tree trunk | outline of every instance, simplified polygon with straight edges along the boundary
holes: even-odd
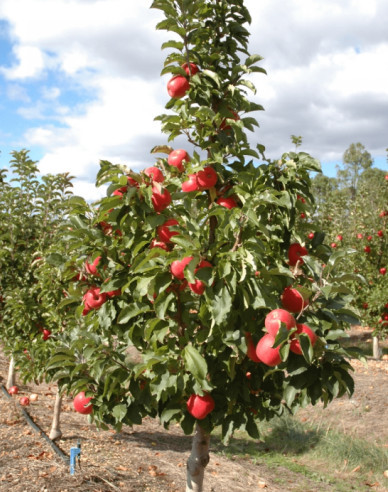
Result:
[[[15,368],[14,359],[12,356],[10,360],[8,373],[7,386],[6,384],[7,389],[15,385]]]
[[[54,410],[52,426],[50,432],[49,437],[52,441],[59,438],[63,435],[60,429],[60,418],[61,410],[62,398],[59,392],[59,389],[57,389],[56,398],[54,406]]]
[[[206,433],[197,422],[193,441],[191,454],[188,459],[187,464],[187,475],[186,492],[202,492],[203,490],[204,471],[209,461],[209,449],[210,435]]]
[[[379,346],[379,340],[377,336],[373,336],[372,341],[373,339],[373,358],[376,359],[380,359],[382,354],[382,351],[380,347]]]

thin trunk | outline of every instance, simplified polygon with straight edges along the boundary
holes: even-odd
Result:
[[[373,345],[373,358],[376,359],[380,359],[382,354],[382,351],[379,345],[379,339],[377,336],[373,336],[372,341]]]
[[[203,492],[203,484],[205,468],[209,462],[209,449],[210,435],[206,433],[198,423],[197,423],[194,437],[193,438],[192,450],[187,462],[187,475],[186,492]]]
[[[62,398],[59,392],[59,390],[57,390],[56,398],[54,406],[54,412],[52,425],[49,436],[50,439],[53,440],[60,438],[62,435],[62,433],[60,429],[60,418],[61,410]]]
[[[8,375],[7,384],[7,389],[15,385],[15,366],[14,359],[15,358],[11,357],[9,365]]]

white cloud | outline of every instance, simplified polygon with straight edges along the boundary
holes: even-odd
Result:
[[[170,38],[168,33],[155,31],[156,22],[163,15],[158,11],[148,9],[152,1],[101,0],[1,0],[0,18],[8,19],[14,47],[14,60],[10,67],[2,67],[0,74],[17,83],[9,86],[8,92],[25,105],[19,107],[19,115],[36,120],[24,136],[23,146],[39,146],[44,155],[40,163],[41,172],[70,172],[86,183],[93,182],[100,158],[124,163],[135,170],[154,162],[148,152],[153,145],[164,142],[159,123],[152,120],[163,111],[167,100],[166,77],[159,77],[165,55],[160,49],[160,44]],[[291,148],[290,134],[303,135],[303,149],[322,159],[340,159],[350,142],[361,141],[373,155],[385,155],[388,121],[388,77],[384,61],[388,59],[388,43],[386,32],[388,21],[388,4],[383,0],[289,0],[285,9],[284,0],[245,0],[252,17],[250,51],[264,55],[263,65],[269,75],[253,77],[258,90],[257,102],[264,105],[266,111],[256,115],[261,127],[251,138],[253,143],[264,143],[271,158]],[[30,96],[24,83],[31,79],[43,81],[37,99]],[[80,90],[85,96],[82,102],[66,102],[67,90]],[[56,74],[57,78],[51,84],[47,73]],[[90,198],[95,191],[91,186],[87,192]]]

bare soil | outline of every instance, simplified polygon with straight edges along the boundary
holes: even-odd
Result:
[[[69,491],[96,492],[114,491],[133,492],[180,492],[185,490],[186,461],[190,453],[191,437],[185,436],[179,426],[173,426],[167,431],[154,419],[145,419],[142,426],[126,427],[120,434],[113,431],[99,431],[87,422],[87,417],[77,414],[72,408],[70,398],[64,401],[61,422],[63,437],[57,444],[67,454],[80,441],[82,451],[80,465],[74,476],[70,475],[68,467],[43,438],[27,424],[17,405],[0,390],[0,491],[27,492],[65,492]],[[376,361],[370,360],[367,368],[360,361],[352,361],[356,386],[355,394],[351,399],[343,398],[337,400],[324,409],[319,405],[301,411],[297,418],[322,426],[338,430],[381,446],[388,446],[388,360]],[[205,477],[205,492],[249,492],[263,489],[271,492],[300,491],[308,492],[337,490],[329,483],[318,483],[302,474],[281,466],[276,466],[276,471],[248,456],[227,458],[222,452],[212,453]],[[19,385],[20,395],[38,394],[39,398],[28,407],[29,414],[45,433],[49,433],[55,397],[55,386],[43,384],[38,386],[30,385]],[[0,383],[5,384],[8,364],[0,351]],[[386,490],[379,484],[366,484],[373,492]],[[356,338],[365,337],[367,333],[360,329],[353,332]],[[282,475],[282,485],[273,477]]]

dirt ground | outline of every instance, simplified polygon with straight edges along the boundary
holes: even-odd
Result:
[[[127,427],[122,432],[100,431],[88,423],[87,418],[73,411],[70,398],[64,402],[61,423],[63,437],[57,444],[67,455],[80,439],[82,451],[80,465],[74,476],[70,475],[68,467],[41,436],[29,426],[12,401],[0,389],[0,491],[27,492],[65,492],[69,491],[96,492],[114,491],[131,492],[180,492],[185,490],[186,461],[190,453],[191,437],[184,435],[178,426],[172,427],[167,431],[154,420],[146,418],[142,426]],[[353,397],[336,400],[325,409],[319,406],[301,411],[297,416],[303,421],[311,421],[326,428],[330,427],[386,447],[388,440],[388,360],[376,361],[370,360],[367,368],[358,361],[351,362],[355,369],[356,390]],[[276,473],[281,473],[284,480],[280,489],[273,479],[273,470],[257,461],[253,462],[248,456],[229,459],[220,453],[211,453],[211,460],[206,470],[205,492],[249,492],[263,489],[270,492],[301,491],[334,491],[330,484],[313,482],[302,474],[278,467]],[[28,411],[34,421],[48,434],[51,424],[51,419],[55,396],[55,387],[43,384],[37,387],[31,384],[27,386],[19,385],[20,394],[28,395],[35,391],[40,397],[28,407]],[[0,351],[0,383],[6,384],[7,362]],[[366,336],[360,332],[354,336]],[[384,490],[376,487],[370,490]]]

